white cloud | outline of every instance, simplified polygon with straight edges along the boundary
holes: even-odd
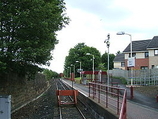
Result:
[[[115,54],[118,50],[123,51],[130,42],[129,36],[116,36],[116,32],[120,31],[124,31],[132,35],[132,40],[139,40],[150,39],[157,34],[158,28],[157,20],[158,21],[157,13],[158,9],[156,0],[145,0],[147,1],[141,0],[65,0],[67,9],[67,14],[71,20],[70,24],[60,31],[58,33],[59,44],[56,47],[53,53],[54,60],[51,63],[50,69],[59,72],[63,71],[64,62],[65,58],[68,54],[69,49],[72,48],[79,43],[83,42],[89,46],[95,47],[103,54],[107,49],[106,44],[104,44],[104,40],[107,38],[107,34],[110,33],[111,37],[110,42],[110,52]]]

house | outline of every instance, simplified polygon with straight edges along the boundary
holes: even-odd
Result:
[[[114,63],[114,68],[117,69],[125,69],[125,61],[124,54],[122,53],[118,54],[117,54],[113,61]]]
[[[153,39],[143,40],[136,41],[132,41],[132,57],[134,57],[135,61],[135,67],[134,65],[133,69],[145,69],[158,68],[158,36],[154,36]],[[124,56],[125,69],[127,70],[131,68],[129,67],[128,67],[127,63],[129,58],[130,58],[131,53],[130,52],[130,43],[125,49],[123,52]],[[120,63],[120,65],[121,65],[123,61],[119,61],[119,58],[118,60],[116,59],[120,57],[119,54],[114,61],[114,68],[118,68],[118,63]]]
[[[149,53],[149,69],[158,68],[158,36],[157,36],[153,37],[153,38],[147,48],[147,49]]]

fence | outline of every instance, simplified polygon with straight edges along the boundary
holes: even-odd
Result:
[[[91,83],[93,82],[89,83],[89,97],[92,97],[95,101],[96,99],[98,103],[100,103],[107,108],[111,109],[113,111],[117,114],[120,115],[119,119],[126,119],[126,89],[123,89],[118,87],[112,86],[108,86],[103,84],[97,83]]]
[[[110,73],[112,76],[118,77],[122,77],[126,79],[128,84],[130,84],[131,80],[132,78],[133,80],[133,84],[136,85],[158,85],[158,69],[153,69],[137,70],[131,70],[133,71],[129,70],[125,70],[115,69],[116,70],[111,70]]]

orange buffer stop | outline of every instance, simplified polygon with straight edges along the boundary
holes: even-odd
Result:
[[[77,104],[77,102],[78,90],[57,90],[56,93],[58,100],[58,105],[63,105],[61,104],[66,105],[73,104]],[[64,96],[69,96],[73,97],[73,101],[71,102],[63,101],[62,98]]]

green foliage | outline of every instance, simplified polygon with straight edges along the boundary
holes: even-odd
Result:
[[[6,63],[4,63],[0,61],[0,72],[3,72],[6,68]]]
[[[76,83],[80,84],[81,80],[80,77],[76,77],[78,78],[75,78],[75,83]]]
[[[103,63],[105,68],[108,69],[108,53],[106,52],[102,55],[102,59],[101,57],[102,61],[102,63]],[[110,70],[113,69],[114,65],[113,67],[113,61],[115,57],[115,55],[113,54],[109,54],[109,68]]]
[[[95,48],[94,47],[90,47],[86,45],[83,43],[78,43],[75,47],[70,49],[69,51],[69,55],[67,57],[66,55],[64,69],[66,70],[63,72],[69,74],[70,70],[70,69],[67,68],[70,67],[71,67],[71,71],[74,72],[73,70],[73,66],[70,66],[72,65],[70,64],[75,65],[75,72],[76,72],[78,71],[76,70],[80,68],[80,63],[75,62],[78,61],[82,63],[82,69],[85,71],[92,71],[92,66],[93,64],[92,59],[93,57],[91,56],[94,55],[94,64],[95,70],[98,70],[98,67],[101,62],[101,55],[99,51]],[[90,53],[91,55],[86,55],[86,53]],[[77,75],[78,77],[79,75],[79,73],[76,73]]]
[[[121,54],[121,51],[117,51],[116,55]]]
[[[100,63],[98,68],[103,71],[106,71],[106,68],[104,67],[104,63]]]
[[[4,73],[6,74],[12,72],[18,73],[20,75],[24,75],[28,73],[32,73],[33,68],[34,69],[33,73],[38,71],[38,65],[49,65],[49,60],[51,60],[52,59],[51,52],[54,48],[58,41],[56,38],[56,31],[61,30],[67,23],[68,25],[69,19],[65,16],[64,12],[66,8],[65,8],[63,0],[2,0],[0,6],[1,11],[0,14],[0,29],[1,33],[0,38],[0,78]]]
[[[48,69],[44,69],[43,73],[46,77],[47,80],[49,80],[53,78],[58,78],[59,76],[60,75],[56,72]]]
[[[127,84],[127,80],[125,78],[121,77],[115,77],[113,76],[112,78],[118,79],[122,82],[121,83],[126,85]]]

